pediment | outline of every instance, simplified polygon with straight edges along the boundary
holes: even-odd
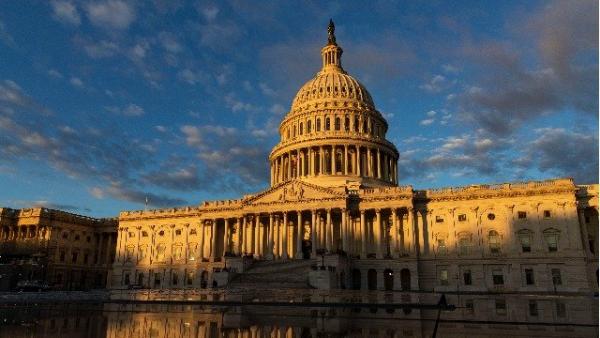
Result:
[[[247,199],[244,204],[249,204],[251,205],[260,204],[283,203],[288,202],[305,201],[325,199],[334,199],[345,198],[345,193],[328,188],[315,185],[301,181],[295,180],[278,185],[266,190]]]

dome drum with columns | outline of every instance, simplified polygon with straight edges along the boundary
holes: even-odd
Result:
[[[301,87],[293,101],[290,111],[281,123],[279,130],[281,141],[275,146],[270,155],[271,173],[271,186],[295,179],[306,181],[325,186],[340,186],[352,181],[367,187],[397,185],[397,168],[398,152],[394,145],[385,138],[388,127],[386,120],[375,108],[372,98],[364,86],[343,70],[341,63],[342,50],[336,43],[333,26],[331,23],[328,44],[321,50],[323,66],[316,76]]]

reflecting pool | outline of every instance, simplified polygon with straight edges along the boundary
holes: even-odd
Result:
[[[447,295],[447,301],[454,309],[439,311],[436,306],[437,295],[409,294],[390,295],[382,294],[384,298],[374,297],[375,302],[365,304],[364,299],[344,299],[353,306],[328,303],[324,305],[312,299],[291,300],[286,304],[259,303],[263,300],[244,301],[246,305],[215,305],[211,299],[188,302],[157,300],[149,301],[122,301],[107,303],[96,302],[28,304],[0,304],[0,337],[133,337],[236,337],[249,338],[352,337],[431,337],[436,330],[439,337],[598,337],[598,298],[586,296],[579,297],[552,295],[535,297],[523,295]]]

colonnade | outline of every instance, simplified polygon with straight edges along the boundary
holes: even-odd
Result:
[[[250,255],[262,259],[300,259],[304,257],[314,257],[321,252],[342,252],[362,258],[372,258],[401,257],[415,253],[420,240],[412,209],[402,208],[369,209],[357,211],[351,211],[345,208],[326,208],[324,209],[302,210],[254,214],[249,214],[241,217],[221,219],[224,224],[223,245],[223,255]],[[211,248],[218,248],[219,243],[211,243]],[[211,250],[211,257],[215,257],[217,251]],[[221,220],[215,220],[211,224],[220,224]],[[216,241],[218,237],[214,236],[212,240]]]
[[[390,152],[377,148],[349,145],[325,145],[291,150],[275,158],[271,163],[271,185],[290,180],[298,177],[324,175],[337,175],[371,177],[397,184],[397,157]]]
[[[25,225],[21,226],[6,226],[2,227],[0,234],[0,240],[6,241],[17,240],[25,240],[29,239],[42,240],[47,240],[49,232],[47,226],[31,225]]]

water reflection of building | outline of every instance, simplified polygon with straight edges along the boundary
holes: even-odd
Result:
[[[342,49],[338,46],[331,25],[328,43],[321,51],[323,68],[300,89],[279,128],[281,140],[270,153],[271,188],[236,200],[204,202],[198,206],[145,211],[125,211],[120,214],[117,256],[110,283],[113,288],[124,288],[136,284],[142,287],[166,289],[209,287],[226,283],[218,272],[226,267],[237,272],[250,273],[257,266],[266,272],[265,262],[309,259],[329,266],[324,272],[308,272],[306,264],[287,270],[290,276],[315,276],[316,287],[362,289],[513,292],[556,291],[590,291],[596,289],[598,261],[598,185],[578,186],[570,179],[491,185],[480,185],[443,189],[415,190],[410,186],[397,186],[397,149],[385,138],[389,126],[382,114],[378,112],[366,88],[346,72],[341,65]],[[254,272],[252,279],[257,284],[264,284],[269,278]]]
[[[53,288],[71,290],[97,288],[104,288],[109,270],[115,254],[117,221],[113,219],[97,219],[45,208],[19,209],[0,208],[0,290],[14,289],[20,281],[34,281],[47,284]],[[31,286],[38,285],[30,283]]]

